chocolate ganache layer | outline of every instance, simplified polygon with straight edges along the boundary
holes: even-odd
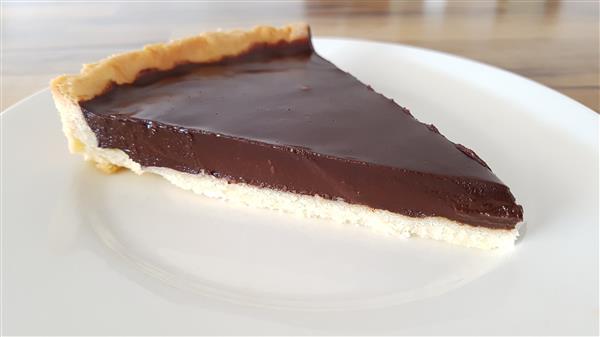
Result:
[[[169,71],[146,70],[132,84],[112,86],[104,93],[90,100],[80,102],[86,121],[96,135],[99,147],[121,149],[133,160],[146,167],[164,167],[193,174],[204,172],[229,181],[345,201],[415,217],[439,216],[470,225],[498,229],[511,229],[522,220],[522,210],[509,190],[474,152],[461,145],[450,142],[433,126],[420,123],[408,111],[341,70],[314,52],[309,39],[287,43],[254,46],[244,54],[212,63],[180,65]]]

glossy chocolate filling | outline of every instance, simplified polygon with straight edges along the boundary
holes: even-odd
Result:
[[[291,43],[255,46],[242,55],[213,63],[181,65],[170,71],[147,70],[131,85],[116,85],[90,101],[80,102],[86,120],[96,136],[100,147],[121,149],[142,166],[165,167],[192,174],[204,172],[230,181],[360,204],[413,217],[439,216],[471,225],[510,230],[522,219],[522,210],[508,189],[474,152],[461,145],[450,142],[433,126],[420,123],[406,110],[317,55],[308,39]]]

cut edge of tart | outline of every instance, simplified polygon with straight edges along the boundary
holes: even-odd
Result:
[[[306,24],[295,24],[279,28],[260,26],[248,31],[240,30],[212,32],[163,44],[148,45],[141,50],[115,55],[97,63],[84,65],[80,74],[60,76],[51,81],[51,89],[56,106],[60,113],[63,131],[68,140],[69,148],[72,153],[81,153],[86,160],[92,161],[104,172],[111,173],[125,167],[138,174],[149,173],[158,174],[177,186],[208,197],[221,199],[253,207],[281,211],[305,217],[330,219],[336,222],[365,227],[373,231],[393,236],[406,238],[411,236],[442,241],[462,246],[489,249],[513,247],[517,237],[519,224],[511,229],[474,226],[438,216],[414,217],[358,204],[351,204],[341,200],[328,199],[315,195],[300,194],[242,183],[234,183],[207,173],[192,174],[165,167],[151,167],[143,166],[133,160],[123,150],[100,147],[96,136],[85,119],[80,102],[87,101],[105,92],[113,86],[132,83],[146,70],[170,70],[178,65],[190,63],[210,63],[241,55],[257,44],[271,45],[310,40],[310,30]]]

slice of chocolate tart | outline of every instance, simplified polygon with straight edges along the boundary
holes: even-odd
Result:
[[[146,46],[143,50],[116,55],[94,64],[85,65],[80,74],[60,76],[52,81],[51,88],[71,151],[80,153],[109,173],[123,166],[139,174],[149,172],[161,175],[179,187],[204,195],[233,201],[251,206],[289,212],[367,227],[388,234],[436,239],[460,245],[488,249],[513,246],[518,233],[517,226],[522,220],[522,210],[508,188],[472,150],[448,140],[433,126],[419,122],[409,112],[318,55],[313,49],[308,25],[292,25],[280,28],[258,27],[248,31],[214,32],[168,43]]]

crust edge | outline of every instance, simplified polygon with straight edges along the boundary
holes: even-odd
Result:
[[[50,85],[52,89],[59,89],[65,95],[76,101],[88,100],[101,93],[112,83],[119,84],[132,83],[141,71],[147,69],[167,70],[172,69],[175,65],[188,62],[193,63],[212,62],[217,61],[225,57],[239,55],[257,43],[276,43],[282,41],[289,42],[302,39],[310,38],[310,27],[302,22],[281,27],[257,26],[250,30],[242,30],[238,29],[226,31],[207,32],[199,35],[171,41],[171,42],[146,45],[143,49],[114,55],[95,63],[85,64],[78,75],[62,75],[52,80]]]

